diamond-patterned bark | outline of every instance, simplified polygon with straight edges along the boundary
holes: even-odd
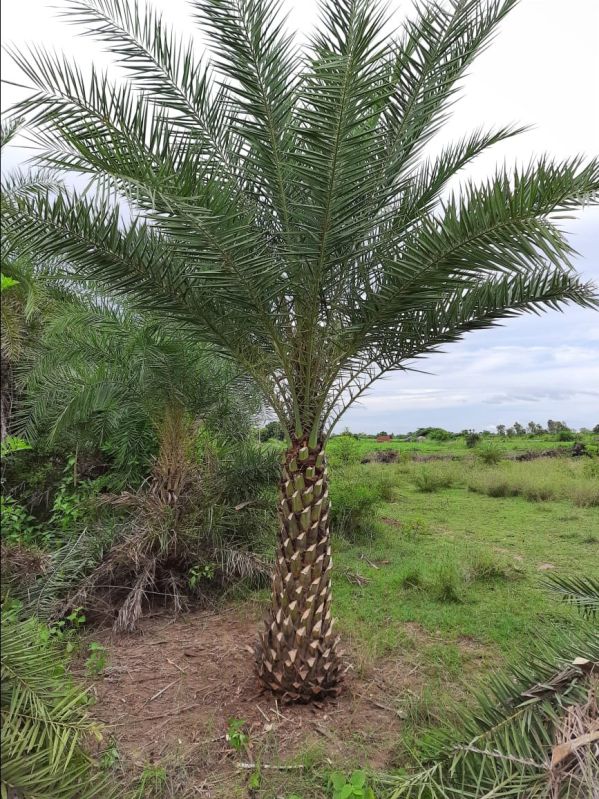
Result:
[[[340,667],[331,614],[331,596],[330,575],[332,566],[329,531],[330,509],[326,463],[322,447],[312,449],[297,443],[286,454],[282,470],[279,495],[280,528],[270,611],[257,647],[257,668],[259,677],[266,686],[290,701],[307,701],[339,692]]]

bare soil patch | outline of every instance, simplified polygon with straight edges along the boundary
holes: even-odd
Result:
[[[124,768],[133,781],[147,764],[171,762],[186,774],[175,796],[234,796],[225,787],[239,784],[239,755],[233,753],[225,737],[229,719],[243,719],[252,744],[251,755],[264,763],[283,764],[316,747],[334,764],[352,760],[374,768],[383,768],[392,756],[402,724],[401,704],[411,695],[416,695],[422,689],[422,676],[401,654],[358,670],[351,652],[345,653],[345,685],[341,697],[317,705],[281,705],[271,694],[263,693],[253,673],[253,646],[262,614],[258,604],[248,603],[217,612],[194,611],[174,619],[160,613],[141,620],[138,633],[118,635],[107,629],[94,632],[89,639],[105,646],[109,657],[102,675],[90,679],[96,700],[91,714],[104,725],[104,745],[113,738]],[[88,682],[83,655],[76,667],[77,676]],[[412,635],[409,624],[405,631]]]

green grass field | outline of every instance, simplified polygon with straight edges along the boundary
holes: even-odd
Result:
[[[331,441],[330,453],[333,504],[349,502],[348,495],[375,486],[381,500],[369,508],[361,529],[355,536],[334,535],[334,609],[340,630],[355,659],[355,669],[366,672],[381,663],[396,659],[419,676],[418,689],[396,700],[404,722],[393,755],[385,765],[389,772],[414,762],[432,727],[453,720],[452,701],[471,702],[474,684],[527,650],[536,637],[550,637],[556,626],[574,624],[572,613],[543,590],[542,581],[547,572],[599,574],[599,463],[596,458],[558,457],[519,462],[507,459],[487,466],[461,439],[443,442],[377,444],[370,439],[352,440],[338,438]],[[517,451],[569,447],[573,444],[546,439],[510,439],[500,448],[504,457]],[[303,798],[327,796],[317,772],[292,781],[292,791]],[[394,463],[359,463],[367,454],[391,448],[400,450],[400,459]],[[413,454],[458,456],[457,460],[412,461]],[[347,770],[368,765],[366,748],[363,762],[349,760],[341,765]],[[276,796],[277,779],[264,797]],[[588,437],[587,448],[596,446],[594,437]]]

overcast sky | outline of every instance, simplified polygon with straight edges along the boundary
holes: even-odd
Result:
[[[439,425],[452,429],[491,427],[496,424],[561,419],[576,427],[599,424],[599,313],[568,308],[563,314],[552,312],[540,317],[529,316],[509,321],[502,328],[470,334],[465,340],[415,365],[431,374],[396,374],[378,383],[367,398],[347,412],[340,425],[371,433],[383,429],[400,433],[425,425]],[[479,126],[489,127],[514,122],[532,124],[535,129],[494,149],[463,175],[484,176],[497,163],[525,162],[545,152],[563,158],[577,154],[594,155],[599,151],[599,63],[597,56],[599,25],[599,0],[523,0],[503,24],[495,42],[474,64],[463,86],[462,100],[432,148],[437,147]],[[66,0],[2,0],[1,9],[3,43],[21,47],[27,43],[40,43],[71,54],[80,62],[109,63],[99,46],[74,36],[75,30],[56,14],[69,8]],[[599,281],[599,209],[591,209],[567,225],[578,253],[577,268],[586,277]],[[193,35],[193,24],[185,0],[158,0],[154,5],[161,7],[183,33]],[[316,0],[289,0],[290,24],[304,32],[315,21]],[[1,55],[3,80],[18,81],[20,76],[5,54]],[[20,90],[6,85],[1,96],[4,110],[20,96]],[[24,159],[24,151],[15,147],[4,159],[4,170]],[[409,9],[411,2],[390,1],[400,14]]]

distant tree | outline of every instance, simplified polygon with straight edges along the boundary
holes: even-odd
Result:
[[[273,420],[265,425],[260,431],[260,438],[263,442],[271,439],[284,441],[285,437],[285,433],[279,421],[277,420]]]
[[[506,426],[503,424],[501,424],[496,426],[497,432],[497,434],[501,436],[505,436],[506,434]]]
[[[570,429],[566,422],[562,421],[557,421],[549,419],[547,423],[547,429],[549,433],[554,434],[558,433],[563,430],[568,431]]]
[[[515,422],[513,426],[514,431],[517,436],[521,436],[525,435],[526,431],[524,427],[518,422]]]
[[[449,440],[454,437],[453,433],[442,428],[438,427],[425,427],[423,428],[418,428],[413,435],[417,437],[424,436],[432,439],[433,440],[442,441]]]
[[[389,434],[385,431],[382,431],[378,433],[377,436],[386,436]]]
[[[592,432],[595,434],[599,434],[599,424],[598,424],[593,427]]]
[[[546,432],[543,427],[539,424],[533,421],[530,421],[527,426],[528,430],[531,435],[539,435]]]
[[[516,434],[515,428],[513,427],[508,427],[506,431],[506,435],[509,437],[514,437]]]

